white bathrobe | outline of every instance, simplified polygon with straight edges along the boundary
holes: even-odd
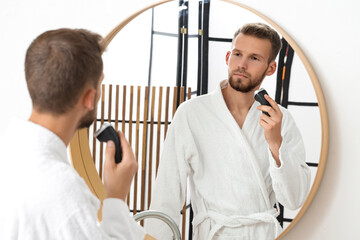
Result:
[[[133,220],[125,203],[119,199],[106,199],[103,204],[103,219],[101,223],[97,223],[97,213],[101,203],[91,192],[84,181],[70,164],[67,155],[66,147],[60,138],[46,128],[28,121],[16,120],[7,129],[0,143],[0,163],[1,167],[0,182],[1,195],[0,200],[0,239],[32,239],[36,240],[61,239],[140,239],[144,239],[145,231]]]
[[[193,239],[203,240],[210,239],[250,239],[254,240],[275,239],[281,232],[281,228],[276,218],[278,212],[273,206],[278,202],[290,209],[300,208],[307,196],[310,185],[310,171],[305,162],[305,153],[303,141],[293,119],[288,111],[281,107],[283,114],[282,127],[281,132],[283,139],[280,149],[280,156],[281,166],[277,167],[264,136],[263,129],[259,124],[261,112],[255,108],[260,104],[255,101],[246,117],[241,129],[226,106],[221,89],[228,85],[225,79],[212,93],[195,98],[184,103],[179,107],[170,126],[165,142],[152,196],[151,209],[161,211],[169,215],[178,223],[187,190],[187,178],[189,179],[191,200],[194,213],[193,226]],[[170,239],[172,234],[166,226],[155,221],[147,220],[145,227],[151,235],[161,240]]]

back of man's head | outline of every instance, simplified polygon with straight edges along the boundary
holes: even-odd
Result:
[[[47,113],[51,113],[57,115],[65,113],[75,105],[86,86],[91,86],[96,89],[99,80],[103,70],[102,51],[100,44],[101,36],[83,29],[59,29],[45,32],[37,37],[31,44],[27,50],[25,62],[25,73],[28,89],[32,100],[33,108],[40,112]]]

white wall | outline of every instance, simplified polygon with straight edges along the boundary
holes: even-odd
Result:
[[[237,0],[268,16],[284,29],[300,46],[308,58],[317,74],[325,96],[329,117],[330,139],[329,156],[324,177],[317,194],[313,202],[301,220],[283,239],[315,240],[322,239],[360,239],[360,228],[357,216],[360,215],[360,173],[360,129],[359,124],[360,108],[356,103],[360,82],[359,78],[360,72],[359,61],[360,51],[360,14],[360,3],[356,0],[331,1],[319,0],[294,0],[290,1],[282,0],[255,0],[251,1]],[[5,126],[13,116],[27,117],[31,109],[31,105],[24,80],[23,65],[26,48],[37,35],[46,30],[61,27],[78,27],[87,28],[104,35],[121,20],[141,7],[149,4],[151,0],[132,0],[133,5],[129,6],[130,1],[70,0],[62,1],[56,0],[1,0],[0,7],[0,126]],[[104,21],[109,24],[104,26]]]

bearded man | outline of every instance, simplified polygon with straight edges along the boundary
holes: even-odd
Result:
[[[124,200],[129,190],[134,175],[137,171],[137,164],[130,145],[119,131],[123,155],[122,163],[115,164],[115,144],[111,141],[107,142],[104,172],[104,181],[107,197],[103,203],[102,222],[98,224],[97,217],[101,202],[91,192],[84,181],[70,164],[66,149],[77,129],[90,126],[96,116],[96,107],[101,94],[101,84],[104,78],[103,71],[101,36],[83,29],[58,29],[44,32],[35,39],[28,48],[25,61],[25,76],[33,107],[29,120],[15,120],[6,130],[0,143],[1,161],[3,172],[0,176],[0,187],[5,194],[0,199],[1,210],[0,219],[0,239],[32,239],[36,240],[63,239],[145,239],[145,230],[134,221]]]
[[[305,152],[302,138],[290,113],[267,95],[264,96],[271,106],[261,105],[254,100],[254,93],[260,86],[265,77],[273,74],[276,70],[275,59],[281,47],[281,41],[277,32],[265,24],[252,23],[245,25],[234,34],[231,49],[226,55],[226,63],[228,67],[228,79],[221,81],[215,91],[185,102],[177,110],[166,137],[151,202],[151,209],[166,213],[179,223],[181,210],[184,204],[187,190],[187,181],[189,181],[191,202],[194,213],[193,226],[193,239],[204,240],[209,239],[240,239],[273,240],[281,233],[281,228],[276,218],[280,211],[273,207],[279,202],[289,209],[297,209],[305,202],[310,186],[310,171],[305,161]],[[145,227],[151,235],[160,239],[171,239],[169,230],[154,221],[148,220]],[[267,112],[269,116],[261,112]]]

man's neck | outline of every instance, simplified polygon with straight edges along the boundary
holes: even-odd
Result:
[[[78,121],[74,121],[74,116],[70,116],[73,114],[69,114],[55,115],[51,113],[45,113],[34,110],[33,110],[31,115],[29,119],[32,122],[40,125],[46,128],[51,131],[59,137],[65,144],[67,146],[71,140],[77,128],[76,124],[74,124]]]
[[[247,92],[249,93],[244,93],[237,91],[234,89],[229,85],[228,84],[226,88],[222,89],[222,93],[226,104],[229,110],[240,127],[241,128],[250,109],[254,102],[253,91]]]

